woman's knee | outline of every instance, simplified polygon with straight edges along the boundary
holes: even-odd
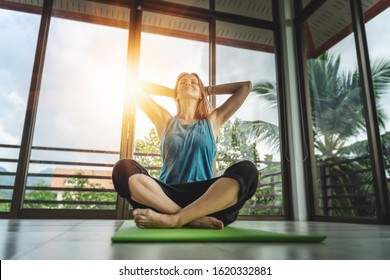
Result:
[[[121,159],[114,165],[112,175],[113,173],[113,177],[119,177],[122,179],[126,179],[126,182],[127,181],[129,177],[135,174],[147,174],[147,172],[139,163],[134,160],[128,159]]]
[[[252,161],[246,160],[245,160],[235,163],[240,166],[240,168],[245,170],[252,174],[258,174],[258,171],[256,166]]]
[[[125,198],[130,197],[129,184],[129,178],[137,174],[147,174],[147,172],[140,164],[133,160],[129,159],[121,159],[114,165],[112,173],[112,178],[115,190],[117,191],[120,196]]]
[[[252,162],[248,160],[244,160],[239,162],[238,162],[229,167],[225,172],[225,176],[236,178],[240,183],[242,188],[243,186],[244,188],[246,193],[252,194],[256,191],[258,183],[258,171],[256,165]]]
[[[257,181],[258,177],[258,171],[256,165],[252,162],[248,160],[245,160],[238,162],[229,167],[226,171],[229,172],[233,172],[240,175],[250,181]]]
[[[258,184],[258,180],[259,174],[258,170],[256,166],[253,162],[247,160],[242,163],[242,170],[244,175],[247,179],[247,183],[249,187],[254,192],[256,191]]]

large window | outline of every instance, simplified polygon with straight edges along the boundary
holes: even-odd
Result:
[[[241,211],[241,214],[250,215],[284,215],[283,186],[281,171],[281,160],[279,135],[278,102],[276,83],[276,77],[273,32],[267,30],[222,22],[217,22],[217,72],[217,84],[239,81],[251,81],[253,86],[252,92],[241,108],[236,113],[223,127],[217,141],[218,150],[217,170],[223,170],[235,161],[245,159],[255,162],[259,171],[259,183],[257,192]],[[226,100],[229,96],[217,96],[217,106]]]
[[[372,77],[374,86],[378,115],[378,122],[380,125],[380,131],[386,171],[388,189],[390,192],[390,52],[388,48],[390,45],[390,8],[388,8],[371,19],[366,14],[366,29],[369,52],[373,77]]]
[[[354,39],[352,31],[352,22],[349,1],[326,1],[305,23],[307,63],[307,84],[310,92],[312,135],[316,169],[315,179],[317,187],[313,190],[315,198],[316,215],[323,216],[358,218],[375,218],[377,214],[372,170],[364,110]]]
[[[137,63],[138,79],[173,88],[180,72],[197,72],[205,85],[251,80],[254,86],[253,91],[241,109],[223,128],[217,143],[219,151],[215,165],[216,176],[234,162],[243,159],[250,159],[256,163],[261,181],[256,195],[251,199],[240,214],[286,216],[282,175],[279,134],[279,111],[276,82],[274,35],[273,30],[250,27],[265,24],[267,29],[273,26],[272,1],[196,1],[166,0],[161,3],[144,1],[138,4],[132,2],[72,0],[60,1],[34,1],[24,4],[20,1],[0,1],[0,17],[0,150],[0,210],[9,212],[16,172],[20,173],[20,183],[27,177],[23,191],[15,193],[13,203],[20,208],[10,214],[31,217],[41,213],[73,217],[81,212],[65,210],[105,210],[101,211],[82,211],[84,216],[103,214],[109,217],[124,215],[122,200],[118,199],[111,180],[112,165],[122,156],[132,156],[150,171],[152,176],[158,177],[161,166],[159,140],[151,122],[139,108],[128,118],[132,89],[127,74],[133,66],[130,61]],[[39,42],[45,52],[36,65],[43,61],[43,72],[32,69],[42,13],[43,22]],[[171,97],[151,96],[174,116],[177,112],[176,105]],[[217,107],[229,96],[213,96],[211,101]],[[208,14],[215,13],[219,18],[215,26],[213,18],[200,16],[201,8]],[[21,143],[27,153],[18,164],[19,152]],[[30,93],[34,103],[29,109],[25,107]],[[31,94],[29,88],[32,78],[37,86]],[[136,7],[135,17],[130,19],[130,7]],[[129,34],[129,25],[135,21],[134,33]],[[209,36],[216,34],[216,48],[209,46],[215,40]],[[247,22],[232,23],[245,17]],[[129,138],[134,130],[135,142]],[[42,209],[53,209],[62,211],[42,211]],[[129,38],[134,38],[135,42],[128,42]]]
[[[0,211],[9,211],[15,181],[15,177],[23,128],[32,70],[38,34],[39,25],[41,16],[38,14],[19,12],[0,8],[0,113]],[[41,10],[41,6],[36,6],[33,10],[37,12]]]
[[[104,23],[109,22],[104,16],[108,15],[122,19],[125,14],[128,22],[129,10],[87,1],[79,1],[74,5],[56,5],[51,20],[41,89],[33,141],[33,145],[24,200],[23,208],[82,209],[116,209],[116,196],[111,179],[112,164],[119,159],[119,153],[125,81],[128,30],[110,26]],[[85,19],[79,22],[79,18]]]

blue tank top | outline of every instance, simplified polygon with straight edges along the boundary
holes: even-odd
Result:
[[[163,163],[159,179],[163,182],[170,184],[175,183],[183,183],[199,181],[213,178],[212,166],[215,158],[217,149],[210,121],[207,119],[198,120],[188,125],[182,125],[176,115],[169,120],[165,131],[163,135],[160,147]]]

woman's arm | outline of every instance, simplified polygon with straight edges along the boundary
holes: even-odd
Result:
[[[148,82],[142,81],[139,82],[139,83],[142,88],[143,88],[145,92],[156,95],[169,97],[174,98],[174,90],[170,88],[160,85]]]
[[[146,82],[139,82],[138,86],[135,82],[135,99],[137,103],[144,112],[156,127],[157,133],[161,141],[161,139],[163,134],[166,127],[168,121],[171,115],[167,110],[162,107],[149,96],[149,94],[154,94],[164,96],[173,97],[173,90],[159,85]]]
[[[240,108],[251,91],[252,85],[250,81],[246,81],[244,82],[240,82],[224,84],[206,87],[206,91],[207,91],[209,95],[228,94],[232,95],[220,106],[213,111],[210,116],[213,125],[213,129],[217,130]]]

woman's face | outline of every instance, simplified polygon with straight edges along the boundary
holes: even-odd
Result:
[[[197,99],[197,100],[201,99],[201,91],[198,79],[195,75],[189,74],[185,74],[185,75],[181,77],[178,83],[177,90],[178,97],[179,99],[190,98]]]

